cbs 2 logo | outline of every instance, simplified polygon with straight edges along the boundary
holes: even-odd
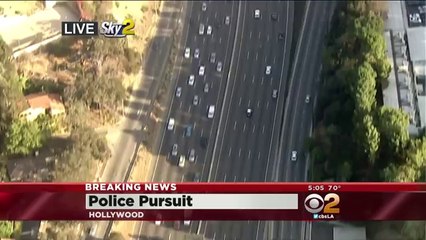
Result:
[[[322,211],[323,211],[324,214],[338,214],[340,213],[340,209],[341,208],[337,207],[340,202],[340,196],[334,193],[330,193],[324,196],[324,198],[322,197],[318,194],[311,194],[306,197],[304,203],[305,208],[308,212],[313,213],[318,213]]]

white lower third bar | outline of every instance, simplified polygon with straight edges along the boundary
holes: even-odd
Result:
[[[187,193],[185,194],[86,194],[86,209],[111,210],[127,210],[150,209],[208,209],[212,210],[217,209],[233,209],[276,210],[298,210],[298,194],[195,194]]]

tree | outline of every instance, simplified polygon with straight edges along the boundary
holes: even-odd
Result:
[[[426,236],[425,235],[425,226],[426,222],[422,221],[406,221],[405,223],[404,221],[403,227],[401,231],[404,236],[408,240],[424,240]]]
[[[6,133],[5,145],[5,149],[8,154],[13,155],[27,155],[44,144],[46,137],[44,134],[43,130],[37,121],[29,121],[18,119],[13,121],[12,125]]]
[[[14,229],[13,222],[9,221],[0,221],[0,238],[8,238],[12,237],[13,233],[14,233]]]
[[[390,152],[400,153],[406,146],[409,140],[409,134],[408,129],[409,123],[409,119],[406,113],[401,110],[383,106],[378,110],[377,117],[377,126],[380,133],[382,137],[382,141],[385,145],[387,147],[386,151]]]

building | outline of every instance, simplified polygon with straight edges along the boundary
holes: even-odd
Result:
[[[25,96],[27,102],[29,107],[20,113],[20,117],[25,118],[29,121],[32,121],[42,114],[48,114],[52,116],[57,116],[65,114],[65,108],[62,102],[61,97],[57,94],[52,94],[39,93],[35,94],[32,94]]]

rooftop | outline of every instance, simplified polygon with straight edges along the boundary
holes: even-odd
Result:
[[[31,108],[41,108],[48,109],[52,108],[57,109],[65,109],[60,97],[58,94],[54,94],[36,93],[37,94],[32,94],[25,96],[26,99],[28,103]]]
[[[407,31],[407,35],[410,54],[410,58],[413,63],[421,61],[426,61],[426,27],[418,27],[414,28],[408,28]]]

